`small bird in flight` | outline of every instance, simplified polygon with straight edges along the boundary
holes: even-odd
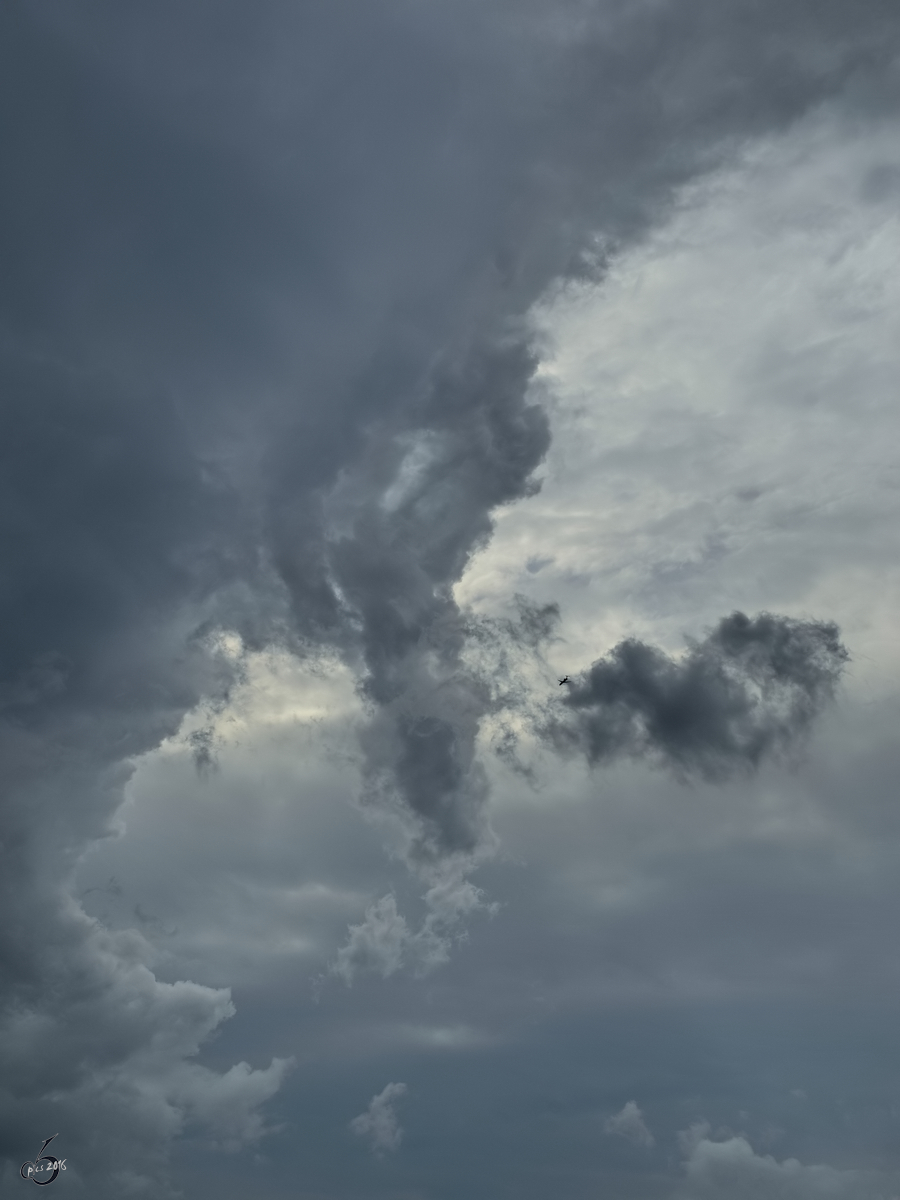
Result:
[[[569,682],[569,677],[567,674],[566,676],[558,681],[560,686]]]

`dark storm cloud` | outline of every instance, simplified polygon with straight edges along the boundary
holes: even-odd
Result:
[[[380,710],[365,740],[372,782],[397,791],[404,807],[414,818],[413,853],[426,860],[475,851],[483,834],[485,784],[473,761],[477,725],[489,702],[483,686],[463,670],[460,659],[467,627],[450,591],[472,552],[491,534],[490,510],[528,492],[530,473],[544,455],[550,439],[543,411],[522,399],[535,361],[515,341],[507,347],[498,342],[492,349],[476,344],[460,364],[438,368],[415,407],[401,463],[390,463],[393,484],[386,489],[378,460],[385,451],[378,442],[373,449],[372,491],[364,490],[365,504],[351,499],[346,527],[331,549],[335,586],[360,625],[365,666],[364,692]],[[396,460],[396,437],[387,442]]]
[[[631,638],[622,642],[584,673],[573,678],[563,702],[567,716],[549,720],[544,733],[559,750],[581,750],[592,765],[608,761],[621,754],[654,759],[684,775],[697,774],[711,780],[723,779],[738,771],[756,768],[766,756],[790,752],[831,698],[848,656],[834,623],[795,620],[764,613],[753,619],[739,612],[723,619],[704,641],[691,643],[685,658],[675,661],[658,649]]]
[[[0,91],[5,179],[0,201],[0,369],[3,383],[4,569],[0,642],[4,811],[3,1113],[29,1146],[39,1117],[82,1130],[82,1162],[94,1196],[120,1194],[103,1165],[102,1123],[158,1189],[161,1148],[193,1119],[223,1128],[234,1143],[260,1136],[255,1106],[276,1087],[282,1066],[217,1075],[187,1061],[231,1008],[221,991],[155,980],[141,938],[109,938],[66,899],[65,874],[78,855],[108,832],[134,757],[156,746],[202,698],[222,702],[235,671],[212,637],[217,628],[239,629],[247,645],[335,646],[358,671],[373,716],[364,736],[371,794],[398,814],[416,866],[473,858],[489,838],[474,736],[492,702],[488,688],[458,669],[466,628],[451,591],[471,555],[491,534],[491,510],[526,494],[548,441],[545,421],[526,395],[535,363],[523,314],[554,278],[597,269],[597,240],[637,236],[664,207],[674,187],[747,134],[782,124],[866,72],[869,105],[882,102],[898,19],[883,3],[577,5],[354,3],[59,4],[37,0],[0,11]],[[428,877],[436,922],[474,903],[455,865],[449,877]]]
[[[129,396],[112,380],[6,347],[2,362],[3,405],[0,414],[0,506],[5,562],[1,595],[3,684],[0,693],[0,755],[3,764],[2,879],[0,1070],[4,1152],[15,1158],[19,1147],[46,1118],[58,1119],[73,1148],[72,1179],[99,1174],[101,1188],[124,1185],[106,1166],[109,1136],[119,1137],[134,1181],[159,1179],[159,1133],[216,1111],[235,1140],[257,1133],[254,1102],[276,1091],[285,1064],[242,1076],[219,1076],[188,1062],[206,1036],[233,1011],[226,991],[154,979],[151,948],[141,935],[113,935],[87,918],[65,893],[68,872],[86,847],[107,835],[131,771],[128,761],[177,731],[184,713],[203,699],[223,703],[236,672],[210,642],[211,596],[240,573],[240,520],[223,484],[190,453],[171,403],[149,389]],[[231,562],[216,543],[226,525],[233,537]]]

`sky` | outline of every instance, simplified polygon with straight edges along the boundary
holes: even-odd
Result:
[[[6,1195],[52,1134],[56,1196],[262,1200],[896,1200],[900,1195],[900,809],[898,803],[900,536],[900,11],[886,0],[180,0],[11,0],[0,13],[0,524],[3,552],[0,598],[0,1174]]]

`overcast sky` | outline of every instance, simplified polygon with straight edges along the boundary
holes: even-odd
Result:
[[[882,0],[13,0],[0,10],[0,525],[3,547],[0,599],[0,1148],[5,1196],[46,1138],[65,1168],[51,1186],[74,1197],[219,1200],[878,1200],[900,1198],[900,745],[900,412],[900,9]]]

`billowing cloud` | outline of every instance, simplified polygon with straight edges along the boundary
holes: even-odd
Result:
[[[474,752],[478,729],[493,700],[478,678],[460,669],[467,628],[452,588],[491,532],[496,509],[529,495],[548,442],[547,419],[530,391],[539,353],[527,312],[557,279],[597,276],[608,248],[642,235],[665,210],[677,185],[713,164],[751,133],[782,126],[867,71],[869,109],[890,102],[885,70],[897,48],[897,19],[879,0],[819,3],[574,4],[237,3],[159,7],[22,5],[0,13],[6,187],[0,200],[0,378],[4,584],[0,600],[0,750],[3,760],[1,1043],[10,1057],[0,1104],[15,1117],[7,1153],[34,1141],[34,1126],[64,1114],[79,1133],[83,1176],[97,1198],[122,1194],[100,1148],[110,1124],[149,1192],[164,1194],[166,1149],[195,1118],[224,1143],[252,1141],[263,1129],[257,1109],[283,1078],[284,1063],[206,1073],[189,1062],[231,1011],[225,990],[158,978],[152,950],[135,934],[115,936],[90,921],[67,893],[72,870],[91,847],[111,836],[136,760],[178,732],[187,712],[224,705],[241,673],[240,655],[223,651],[223,632],[236,632],[250,651],[277,644],[302,655],[337,654],[355,672],[368,714],[362,734],[367,803],[390,816],[426,894],[426,953],[441,953],[457,915],[477,907],[466,873],[491,849],[486,778]],[[383,971],[414,935],[384,900],[355,942]],[[780,736],[736,720],[720,735],[748,759]],[[787,717],[802,725],[803,694],[760,679],[756,685],[790,701]],[[193,741],[200,769],[213,765],[213,743],[203,735]],[[692,763],[717,759],[696,730]],[[667,733],[658,748],[676,762],[675,740]],[[590,720],[591,692],[574,721]]]
[[[69,1169],[84,1181],[99,1172],[106,1188],[165,1189],[164,1159],[159,1148],[173,1137],[194,1131],[231,1150],[257,1143],[267,1130],[259,1107],[276,1092],[292,1062],[275,1058],[268,1068],[253,1070],[245,1061],[221,1073],[192,1061],[204,1041],[235,1012],[229,992],[184,981],[164,983],[153,976],[153,948],[136,931],[109,932],[69,903],[54,923],[52,908],[32,913],[36,929],[30,979],[7,1009],[0,1039],[0,1060],[6,1087],[0,1103],[9,1138],[18,1143],[52,1114],[73,1151]],[[109,1169],[111,1144],[118,1147],[112,1161],[125,1165]]]
[[[353,1133],[368,1140],[373,1153],[379,1154],[396,1151],[401,1144],[403,1133],[393,1106],[395,1101],[406,1093],[408,1087],[403,1083],[388,1083],[382,1092],[372,1098],[365,1113],[353,1118],[349,1126]]]
[[[771,1155],[757,1155],[744,1137],[732,1137],[721,1142],[702,1137],[695,1141],[685,1164],[686,1182],[677,1193],[677,1200],[765,1200],[880,1200],[896,1191],[897,1179],[880,1172],[857,1170],[841,1170],[825,1165],[805,1165],[793,1158],[779,1162]]]
[[[635,639],[625,640],[583,674],[573,678],[563,702],[565,716],[548,720],[544,733],[561,750],[581,750],[593,765],[623,754],[656,760],[684,775],[695,774],[713,780],[756,767],[767,756],[791,751],[832,695],[848,656],[834,623],[806,621],[764,614],[751,619],[738,611],[722,621],[702,642],[693,642],[680,662]]]

